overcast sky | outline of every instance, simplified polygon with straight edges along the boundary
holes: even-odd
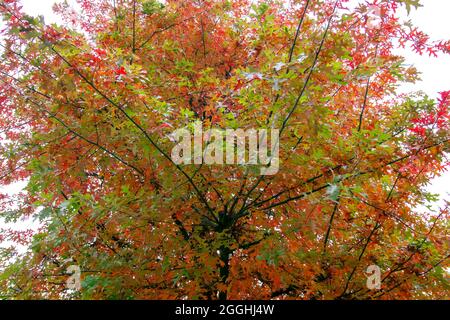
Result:
[[[431,97],[436,98],[439,91],[450,90],[450,56],[439,56],[439,58],[432,58],[415,54],[409,50],[400,50],[401,54],[407,58],[407,63],[414,64],[418,70],[422,72],[422,80],[413,85],[406,85],[399,89],[403,92],[421,90],[425,92]],[[415,25],[428,34],[435,40],[448,39],[450,27],[450,18],[447,16],[450,11],[450,0],[421,0],[424,6],[417,11],[413,10],[408,18],[406,15],[406,10],[403,14],[404,19],[411,19]],[[57,1],[53,0],[22,0],[23,5],[26,12],[33,15],[44,15],[47,23],[58,22],[62,21],[52,13],[52,5]],[[443,176],[434,180],[428,189],[432,192],[440,194],[442,200],[445,196],[449,200],[448,191],[448,187],[450,184],[450,172]],[[25,185],[23,183],[10,188],[9,186],[8,191],[15,192]],[[27,227],[31,224],[25,222],[20,227]],[[363,0],[355,0],[352,2],[362,2]]]

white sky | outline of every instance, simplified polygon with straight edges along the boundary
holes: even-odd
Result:
[[[428,55],[421,56],[409,50],[399,50],[400,54],[407,58],[407,62],[416,66],[418,70],[422,73],[421,80],[414,84],[406,84],[399,90],[403,92],[422,90],[433,98],[437,98],[439,92],[450,90],[450,55],[446,55],[440,54],[438,58],[428,57]],[[417,10],[413,10],[407,18],[406,15],[406,9],[404,14],[405,20],[411,19],[414,25],[429,35],[433,40],[450,39],[450,21],[448,14],[450,11],[450,0],[421,0],[423,7]],[[433,180],[429,187],[429,191],[440,195],[441,200],[445,198],[450,200],[449,190],[450,182],[450,171],[442,176]]]
[[[400,90],[403,92],[421,90],[425,92],[431,97],[436,98],[438,92],[450,89],[450,83],[449,79],[450,71],[450,55],[442,56],[438,58],[432,58],[415,54],[409,50],[399,50],[400,53],[407,58],[407,63],[414,64],[418,70],[422,72],[422,80],[413,85],[404,85]],[[406,17],[406,9],[403,15],[405,19],[411,19],[415,25],[428,34],[435,40],[448,39],[450,34],[450,18],[447,16],[450,11],[450,0],[422,0],[423,7],[416,11],[412,11],[409,17]],[[33,15],[44,15],[46,23],[61,22],[59,18],[53,14],[52,9],[53,4],[58,1],[52,0],[22,0],[25,11]],[[450,171],[443,176],[434,180],[429,187],[429,191],[440,194],[441,200],[445,197],[449,200]],[[24,187],[23,183],[8,188],[9,192],[13,193]],[[28,228],[32,222],[25,222],[18,227]],[[354,0],[354,2],[361,2],[364,0]],[[72,4],[73,0],[69,0]],[[4,191],[4,187],[0,191]]]

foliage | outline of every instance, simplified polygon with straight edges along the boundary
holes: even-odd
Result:
[[[47,25],[43,18],[26,16],[16,0],[1,0],[0,11],[4,20],[0,73],[1,185],[27,179],[26,190],[14,199],[2,195],[2,216],[14,221],[31,216],[42,224],[37,232],[2,231],[0,240],[30,244],[26,254],[15,253],[13,246],[0,252],[0,295],[7,298],[142,299],[382,299],[445,298],[448,291],[448,207],[433,211],[420,209],[436,200],[424,190],[431,179],[448,169],[450,92],[442,92],[437,102],[420,93],[402,95],[395,92],[400,83],[417,81],[418,72],[393,51],[399,44],[428,55],[449,54],[450,41],[434,41],[409,23],[404,24],[397,18],[400,7],[419,6],[418,1],[369,1],[350,11],[346,0],[234,1],[77,0],[83,12],[77,12],[64,2],[54,8],[64,19],[64,25]],[[170,160],[172,130],[201,122],[204,127],[231,128],[281,128],[280,172],[273,176],[260,176],[245,165],[223,166],[189,165],[177,166]],[[82,290],[76,293],[65,288],[67,266],[77,264],[82,269]],[[367,266],[378,265],[383,272],[380,290],[366,289]],[[367,22],[369,4],[381,8],[380,24],[377,28]]]

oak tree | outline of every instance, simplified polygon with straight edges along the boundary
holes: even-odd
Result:
[[[31,217],[39,222],[38,230],[18,231],[4,226],[0,239],[6,243],[0,251],[0,295],[7,298],[140,299],[380,299],[448,298],[448,207],[432,208],[437,196],[425,191],[428,183],[448,169],[450,90],[433,100],[422,93],[398,94],[399,84],[418,80],[419,72],[394,51],[403,46],[425,55],[438,56],[450,53],[450,40],[433,40],[411,23],[399,20],[399,11],[420,5],[416,0],[367,0],[352,8],[348,0],[183,0],[78,0],[78,10],[64,2],[54,7],[65,23],[48,25],[43,18],[25,14],[18,0],[1,0],[0,12],[4,22],[1,30],[0,95],[0,184],[6,187],[17,181],[27,181],[26,188],[16,196],[1,195],[1,215],[8,223]],[[176,165],[169,156],[174,144],[171,134],[177,128],[196,126],[222,129],[280,128],[280,170],[276,175],[262,176],[255,165]],[[77,264],[81,270],[82,290],[67,290],[68,266]],[[381,269],[380,288],[372,290],[367,287],[367,267],[375,265]],[[18,251],[17,243],[25,246],[26,252]]]

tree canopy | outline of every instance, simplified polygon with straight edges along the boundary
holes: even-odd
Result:
[[[399,47],[409,47],[420,54],[436,56],[450,53],[450,40],[433,40],[411,23],[399,20],[399,10],[419,6],[418,0],[369,0],[351,9],[348,0],[292,0],[288,1],[212,0],[78,0],[78,11],[65,2],[54,7],[65,23],[47,25],[43,18],[25,14],[18,0],[1,0],[0,13],[5,23],[1,31],[0,94],[0,185],[6,186],[18,181],[27,181],[26,189],[17,196],[0,195],[0,216],[13,223],[30,216],[40,222],[39,230],[19,231],[6,227],[1,231],[0,240],[28,246],[24,254],[11,244],[0,250],[0,297],[38,299],[376,299],[448,298],[448,207],[432,209],[436,196],[426,191],[425,185],[448,169],[450,91],[442,92],[436,101],[422,93],[398,94],[399,84],[418,80],[419,72],[394,51]],[[195,126],[224,129],[280,128],[280,168],[277,174],[263,177],[254,165],[176,165],[169,156],[174,143],[169,134],[178,128]],[[79,265],[82,275],[82,290],[76,291],[66,289],[68,266]],[[375,265],[381,269],[381,287],[372,291],[366,287],[368,266]]]

